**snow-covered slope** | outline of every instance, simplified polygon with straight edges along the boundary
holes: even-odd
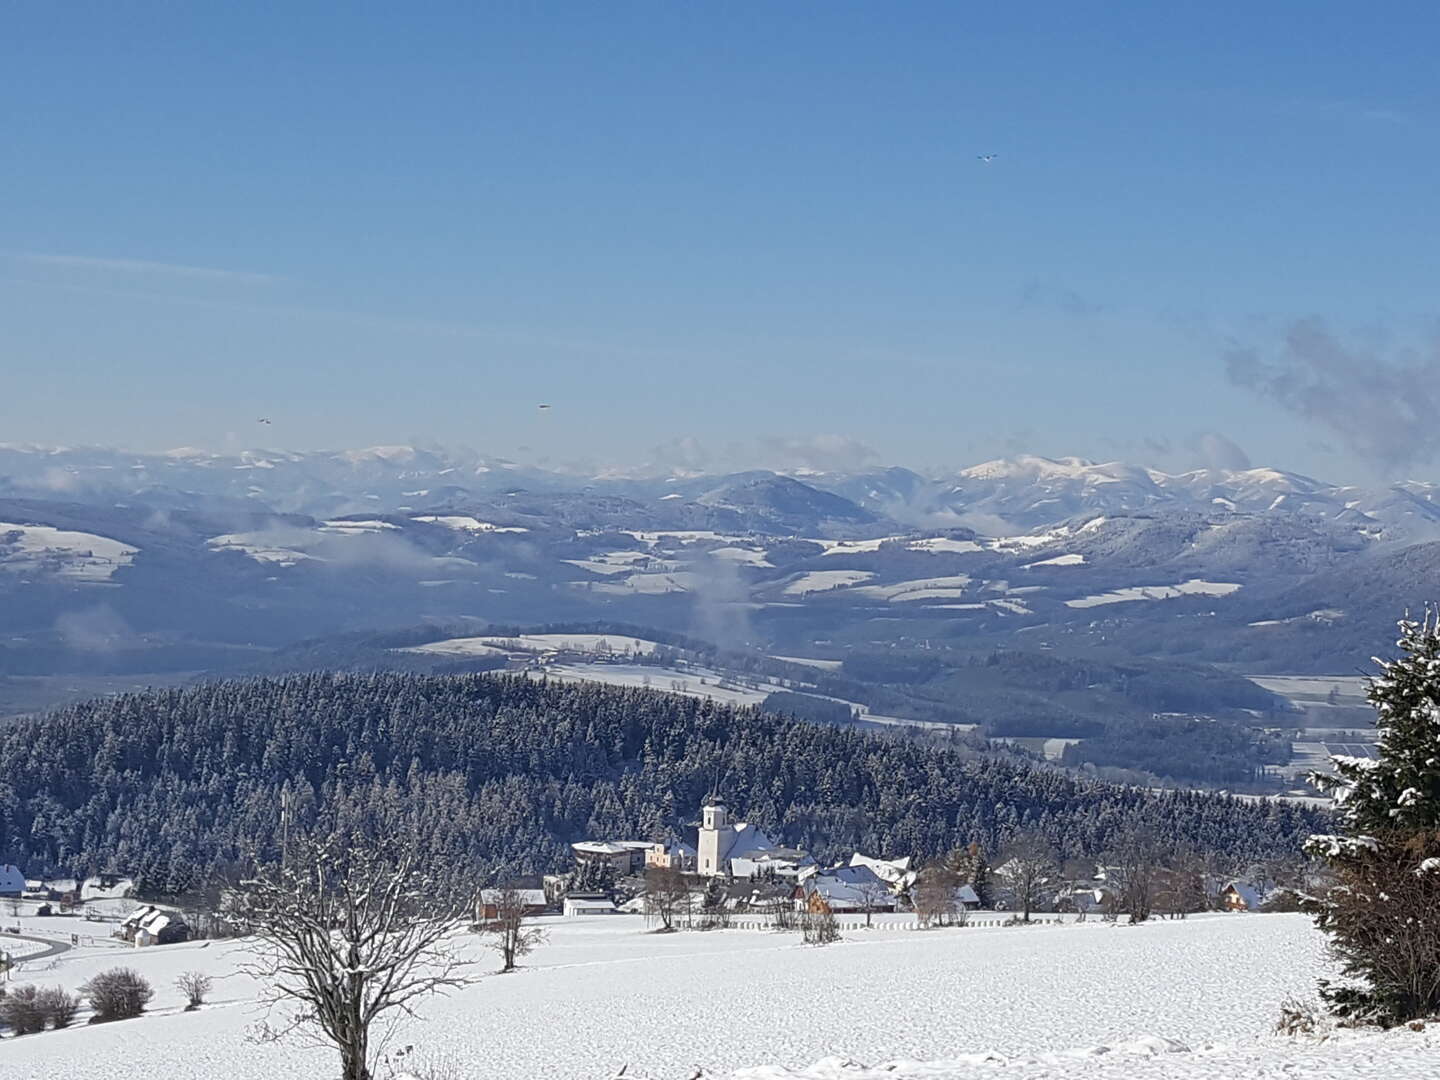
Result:
[[[551,936],[518,974],[485,977],[469,989],[419,1003],[420,1019],[402,1021],[389,1045],[412,1045],[415,1072],[442,1068],[456,1080],[595,1080],[616,1075],[676,1080],[693,1075],[847,1080],[927,1076],[930,1080],[1169,1077],[1184,1080],[1231,1077],[1367,1077],[1408,1080],[1432,1076],[1436,1038],[1412,1033],[1367,1039],[1350,1036],[1320,1045],[1268,1034],[1283,998],[1309,995],[1327,968],[1322,939],[1303,916],[1229,915],[1125,927],[1102,925],[956,929],[922,932],[893,927],[847,930],[841,943],[822,949],[803,946],[795,936],[751,929],[655,936],[638,917],[545,920]],[[78,949],[33,978],[73,987],[98,970],[122,962],[142,972],[157,987],[151,1015],[134,1021],[5,1040],[4,1075],[22,1080],[144,1080],[173,1075],[178,1061],[192,1080],[252,1080],[333,1074],[332,1055],[295,1044],[260,1044],[245,1036],[259,1018],[256,983],[239,972],[243,942],[118,951],[100,946]],[[173,979],[195,968],[216,978],[210,1005],[185,1014]],[[493,955],[470,945],[482,971],[494,968]]]

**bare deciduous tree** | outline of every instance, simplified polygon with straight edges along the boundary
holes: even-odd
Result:
[[[1032,911],[1041,901],[1045,889],[1055,881],[1058,871],[1054,850],[1046,840],[1037,833],[1026,833],[1017,838],[1003,853],[996,873],[1011,894],[1012,902],[1020,911],[1022,921],[1028,923]]]
[[[867,929],[871,927],[873,914],[878,911],[888,909],[892,904],[892,894],[888,885],[883,881],[877,880],[863,880],[854,886],[855,895],[865,916],[865,925]]]
[[[811,911],[804,914],[802,921],[803,939],[806,944],[823,946],[840,940],[841,936],[835,916],[827,907],[817,911]]]
[[[1132,924],[1146,921],[1152,913],[1161,867],[1161,851],[1152,830],[1138,822],[1132,822],[1120,835],[1113,850],[1106,858],[1107,872],[1113,878],[1115,905],[1119,910],[1128,912]]]
[[[176,987],[184,993],[187,1001],[186,1010],[191,1011],[198,1009],[211,989],[213,984],[211,978],[203,972],[197,971],[190,971],[181,974],[175,981]]]
[[[689,914],[692,902],[692,892],[683,872],[676,868],[654,867],[646,871],[645,880],[646,885],[645,900],[646,913],[660,920],[660,932],[673,932],[676,920]]]
[[[960,875],[943,865],[933,865],[921,871],[912,892],[919,925],[925,928],[935,925],[949,925],[959,909],[955,893],[960,885]]]
[[[488,945],[502,956],[502,974],[516,969],[518,959],[528,955],[546,939],[545,930],[525,926],[525,920],[528,913],[524,893],[510,885],[492,891],[496,915],[482,928],[491,938]]]
[[[278,1029],[262,1024],[261,1037],[276,1038],[293,1033],[336,1047],[341,1058],[342,1080],[371,1080],[371,1031],[377,1020],[410,1013],[419,998],[469,983],[467,964],[457,957],[451,942],[464,927],[460,917],[467,906],[421,864],[422,846],[414,836],[367,841],[344,831],[317,831],[287,843],[282,863],[261,868],[233,892],[233,916],[257,939],[256,949],[244,970],[271,985],[271,1005],[292,1004],[297,1011]]]

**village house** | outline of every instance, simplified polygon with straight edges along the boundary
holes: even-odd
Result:
[[[1224,911],[1258,911],[1265,900],[1265,891],[1251,883],[1238,879],[1228,882],[1220,893],[1220,904]]]
[[[502,901],[503,889],[484,889],[478,894],[476,906],[476,921],[483,923],[494,922],[499,916],[499,907]],[[543,915],[549,906],[544,889],[517,889],[513,890],[522,909],[523,916],[528,918]]]
[[[618,875],[623,876],[641,872],[647,864],[648,853],[656,845],[647,841],[582,841],[571,844],[577,865],[597,865],[612,868]]]
[[[617,914],[618,910],[612,900],[607,895],[596,893],[570,893],[563,901],[562,914],[567,917],[601,916]]]
[[[58,903],[65,906],[72,906],[78,902],[79,894],[79,884],[74,878],[66,879],[32,879],[26,881],[24,897],[28,899]]]
[[[139,909],[121,921],[118,936],[140,947],[171,944],[187,941],[190,935],[189,927],[181,914],[177,911],[150,905]]]
[[[20,898],[26,890],[26,880],[18,866],[6,864],[0,864],[0,898]]]
[[[689,873],[696,870],[697,849],[681,842],[666,843],[656,842],[646,851],[645,864],[647,869],[674,869]]]
[[[845,866],[816,871],[806,875],[796,889],[797,906],[811,913],[875,913],[896,911],[897,903],[889,885],[868,866]]]
[[[135,892],[135,884],[132,878],[113,872],[106,872],[86,878],[80,888],[80,901],[84,903],[102,900],[116,900],[128,898]]]
[[[909,856],[895,860],[886,860],[870,857],[855,851],[848,864],[852,867],[866,867],[889,886],[892,892],[898,896],[906,894],[918,878],[918,872],[912,869],[913,858]]]

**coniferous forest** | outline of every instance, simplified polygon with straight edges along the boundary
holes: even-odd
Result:
[[[896,735],[872,735],[652,691],[501,676],[382,674],[304,674],[150,691],[80,704],[0,730],[0,861],[16,862],[29,874],[128,871],[149,894],[178,894],[276,849],[285,820],[302,825],[323,805],[405,821],[437,857],[475,877],[559,869],[570,864],[569,842],[589,837],[646,839],[685,836],[706,793],[717,788],[739,814],[825,860],[858,849],[880,855],[932,856],[974,841],[993,852],[1020,830],[1040,830],[1067,856],[1100,855],[1122,830],[1141,821],[1167,849],[1215,852],[1243,860],[1295,853],[1319,822],[1313,810],[1198,793],[1153,794]]]

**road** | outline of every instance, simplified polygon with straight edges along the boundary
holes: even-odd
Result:
[[[0,934],[0,951],[8,951],[5,947],[6,942],[13,940],[26,941],[44,946],[41,950],[16,958],[16,968],[33,961],[45,959],[68,952],[72,947],[69,943],[21,935]]]

